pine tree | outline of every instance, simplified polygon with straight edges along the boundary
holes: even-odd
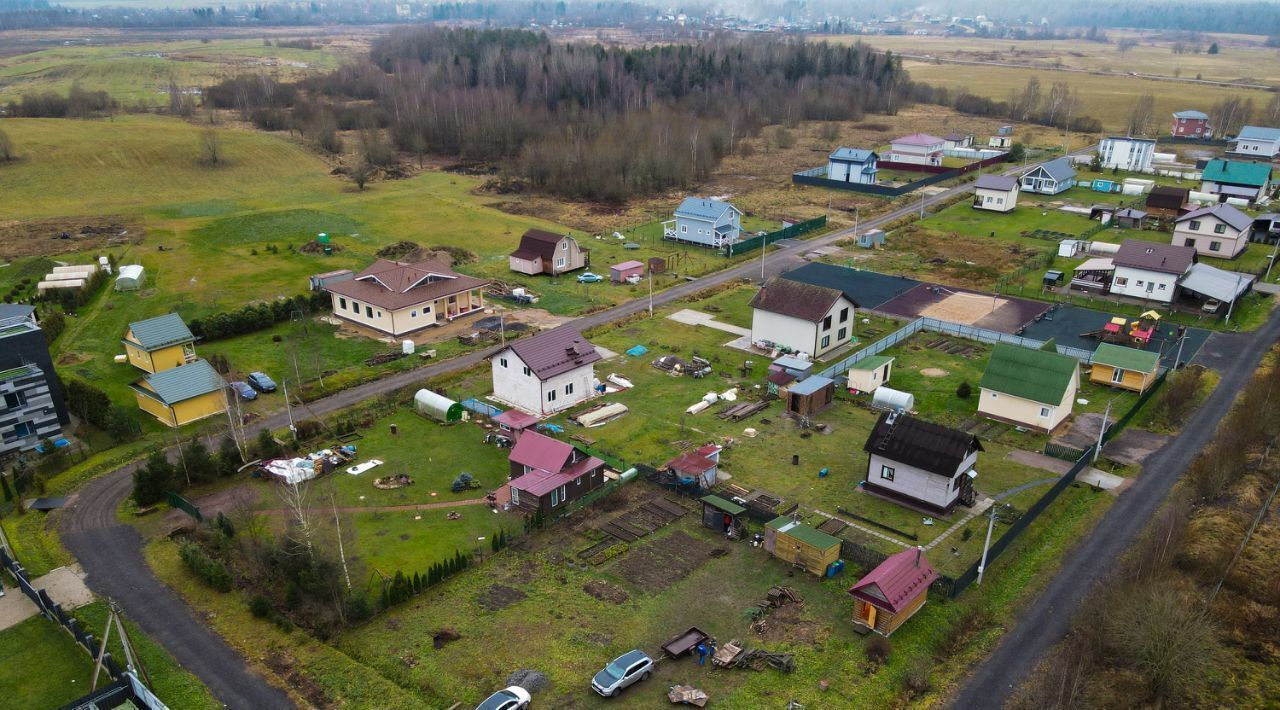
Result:
[[[0,488],[2,488],[5,501],[7,502],[12,500],[14,496],[9,484],[7,475],[0,474]]]

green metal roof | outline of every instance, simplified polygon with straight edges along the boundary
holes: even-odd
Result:
[[[818,549],[828,549],[832,547],[841,545],[841,540],[802,523],[796,523],[788,516],[781,516],[769,522],[768,526],[786,535]]]
[[[1094,354],[1092,361],[1097,364],[1101,364],[1128,371],[1144,373],[1150,373],[1155,371],[1159,362],[1159,357],[1157,353],[1105,343],[1098,346]]]
[[[865,358],[850,366],[850,370],[869,371],[877,369],[885,364],[893,361],[894,357],[879,355]]]
[[[133,337],[133,341],[144,349],[150,351],[177,344],[193,341],[195,338],[181,317],[174,313],[170,313],[161,316],[131,323],[129,327]]]
[[[1045,404],[1058,405],[1071,383],[1078,364],[1074,358],[1054,352],[1035,350],[999,342],[994,348],[980,384],[983,388]]]
[[[192,363],[149,375],[143,379],[151,389],[149,390],[136,384],[131,387],[135,391],[158,400],[167,405],[171,405],[221,389],[225,382],[206,360],[197,360]]]
[[[1211,182],[1226,183],[1259,187],[1263,186],[1269,181],[1271,174],[1271,168],[1269,164],[1226,160],[1222,159],[1213,159],[1208,162],[1202,173],[1202,180]]]
[[[746,508],[733,502],[715,495],[708,495],[701,498],[702,502],[731,515],[740,515],[746,512]]]

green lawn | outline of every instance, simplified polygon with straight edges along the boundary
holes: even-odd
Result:
[[[42,616],[38,615],[0,632],[0,694],[5,698],[4,705],[16,708],[53,708],[69,703],[89,692],[94,663],[86,651],[77,644],[70,634]],[[10,589],[8,593],[19,594],[18,590]]]

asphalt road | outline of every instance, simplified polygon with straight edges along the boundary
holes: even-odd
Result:
[[[1118,498],[1096,527],[1091,530],[1066,557],[1043,593],[1022,613],[994,651],[977,669],[950,705],[956,709],[993,708],[1004,705],[1018,685],[1031,674],[1044,654],[1067,634],[1077,608],[1087,593],[1106,575],[1166,499],[1167,495],[1197,454],[1204,448],[1267,352],[1280,336],[1280,313],[1273,313],[1271,319],[1256,333],[1214,333],[1194,361],[1217,370],[1223,376],[1218,386],[1183,427],[1181,433],[1148,458],[1134,484]]]
[[[115,511],[131,491],[131,478],[135,466],[127,466],[107,474],[85,486],[63,512],[60,527],[66,545],[88,573],[87,584],[98,596],[111,596],[140,627],[164,646],[182,666],[199,677],[222,703],[231,708],[263,708],[292,707],[285,694],[249,670],[244,660],[207,626],[187,604],[153,575],[142,556],[142,540],[135,530],[117,520]],[[311,416],[323,416],[374,397],[468,368],[486,360],[496,349],[472,352],[456,358],[375,380],[307,404]],[[761,261],[753,260],[720,272],[680,284],[653,295],[653,307],[660,307],[707,288],[732,281],[761,278]],[[792,268],[804,253],[854,235],[854,229],[845,229],[768,252],[764,260],[766,277]],[[642,298],[573,320],[571,325],[585,330],[647,310],[650,299]],[[860,231],[870,230],[920,210],[920,201],[916,201],[858,225]],[[263,428],[280,429],[288,424],[287,414],[279,413],[256,422],[246,433],[252,438]],[[923,199],[926,206],[946,200],[972,188],[967,182]],[[1020,172],[1027,168],[1013,168],[1008,173]]]

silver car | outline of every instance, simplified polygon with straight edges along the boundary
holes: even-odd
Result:
[[[654,663],[652,659],[640,650],[633,650],[617,658],[594,676],[591,683],[591,688],[604,697],[612,697],[616,695],[622,690],[639,681],[649,678]]]

